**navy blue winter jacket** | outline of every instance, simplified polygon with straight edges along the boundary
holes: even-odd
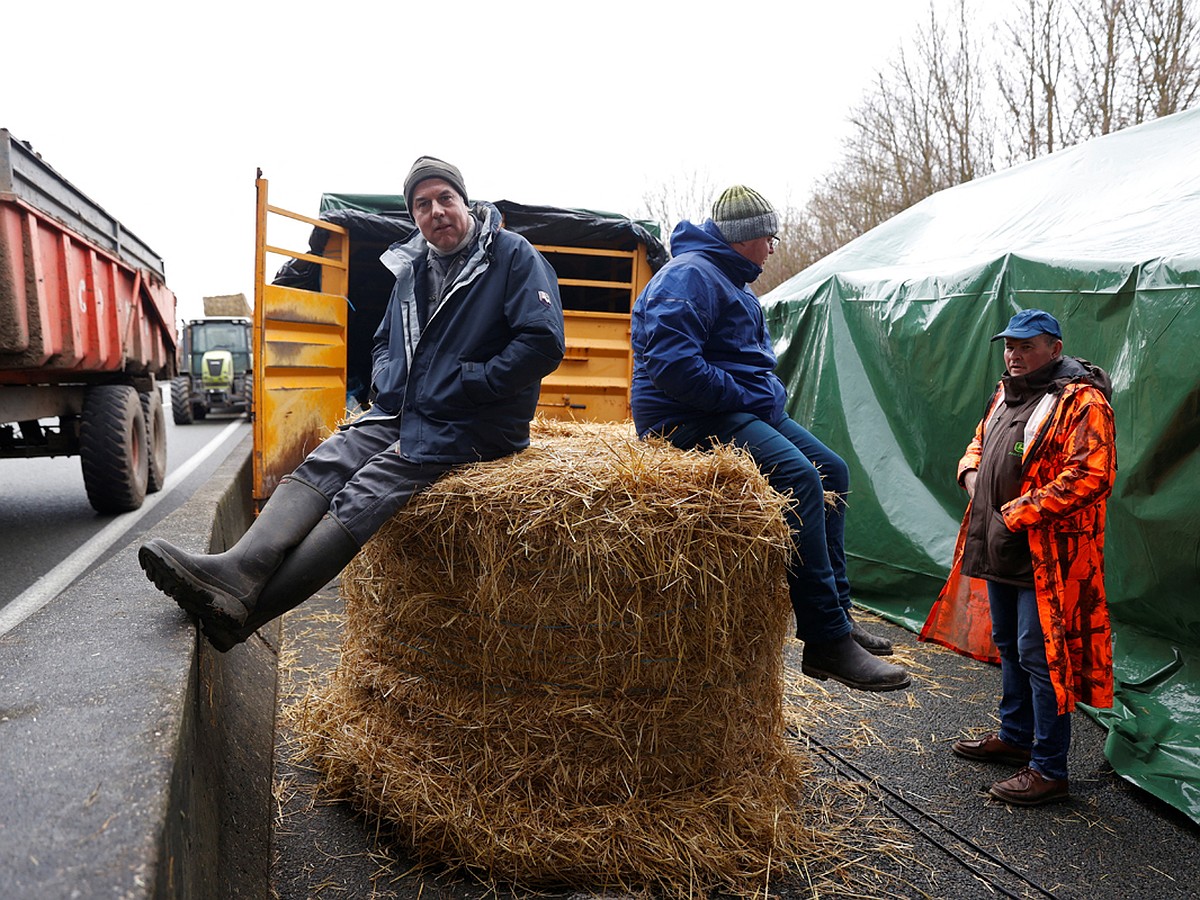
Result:
[[[529,446],[529,424],[536,411],[541,379],[558,367],[565,350],[563,316],[555,272],[525,238],[500,228],[500,214],[492,204],[478,203],[471,211],[480,224],[467,264],[433,315],[429,315],[427,244],[419,232],[390,248],[381,259],[396,274],[396,283],[374,341],[372,375],[375,402],[367,417],[399,416],[399,453],[411,462],[461,463],[499,458]]]
[[[700,226],[684,220],[671,235],[672,260],[653,277],[636,301],[632,310],[633,381],[630,404],[638,434],[666,433],[678,425],[717,413],[748,412],[774,425],[783,418],[786,396],[783,384],[774,373],[776,358],[758,298],[746,287],[761,274],[761,268],[735,251],[722,237],[710,219]]]

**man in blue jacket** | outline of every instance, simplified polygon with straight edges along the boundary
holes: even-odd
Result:
[[[659,435],[685,450],[720,443],[737,445],[749,452],[775,489],[791,493],[796,503],[788,514],[797,549],[788,567],[788,583],[799,636],[804,642],[802,672],[817,679],[834,679],[860,691],[885,691],[903,688],[911,682],[906,670],[877,658],[892,653],[891,643],[866,631],[853,620],[843,544],[845,499],[849,477],[845,461],[785,414],[785,388],[774,372],[776,359],[759,301],[747,286],[758,278],[777,241],[778,216],[769,203],[755,191],[739,184],[724,191],[713,206],[712,217],[699,226],[684,220],[670,238],[673,259],[656,274],[634,304],[632,319],[634,370],[631,405],[639,436]],[[826,489],[836,494],[835,504],[825,503]]]
[[[140,547],[139,560],[148,577],[183,608],[197,616],[209,641],[224,652],[272,619],[300,604],[338,574],[380,526],[417,494],[458,465],[502,457],[526,448],[543,377],[558,367],[565,349],[562,310],[554,270],[523,237],[501,229],[499,211],[488,202],[469,206],[462,176],[455,166],[430,156],[415,161],[404,183],[405,200],[419,232],[388,249],[380,260],[395,274],[395,285],[375,339],[372,357],[373,408],[323,441],[293,473],[283,479],[250,529],[230,550],[214,555],[191,554],[157,538]]]

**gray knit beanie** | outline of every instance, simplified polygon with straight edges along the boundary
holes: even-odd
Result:
[[[778,230],[778,217],[770,203],[756,191],[743,185],[735,185],[725,190],[713,204],[711,217],[726,242],[733,244],[775,235]]]
[[[414,162],[404,182],[404,194],[406,205],[411,212],[413,195],[420,182],[433,178],[439,178],[448,182],[466,202],[467,195],[462,176],[458,168],[444,161],[431,156],[422,156]]]

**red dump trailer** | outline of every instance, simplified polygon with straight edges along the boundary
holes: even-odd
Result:
[[[30,147],[0,128],[0,458],[80,455],[85,488],[91,505],[100,513],[117,513],[140,508],[146,493],[161,489],[166,474],[166,424],[158,382],[176,375],[175,296],[166,286],[162,259],[116,220],[43,161]]]

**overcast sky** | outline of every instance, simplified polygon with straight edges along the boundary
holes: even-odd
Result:
[[[833,164],[847,129],[845,117],[871,80],[928,14],[928,0],[769,0],[765,2],[500,2],[395,0],[391,3],[221,0],[193,4],[63,1],[6,3],[0,22],[4,85],[0,92],[0,127],[6,127],[163,257],[181,317],[198,315],[203,295],[253,292],[254,177],[261,166],[274,204],[315,216],[323,192],[400,193],[405,173],[417,155],[437,155],[460,166],[471,197],[640,214],[644,197],[692,173],[719,187],[740,182],[756,188],[778,206],[802,205],[813,181]]]

